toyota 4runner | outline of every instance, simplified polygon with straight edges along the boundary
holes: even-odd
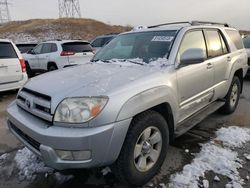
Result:
[[[238,31],[224,24],[193,21],[159,25],[125,33],[119,35],[95,55],[90,63],[42,75],[32,79],[20,90],[15,101],[8,108],[8,126],[12,133],[31,150],[43,159],[45,164],[58,170],[101,167],[110,165],[114,173],[121,181],[130,185],[142,185],[149,181],[159,170],[166,156],[169,143],[198,123],[207,116],[217,110],[227,114],[235,112],[243,86],[243,80],[247,71],[247,54]]]

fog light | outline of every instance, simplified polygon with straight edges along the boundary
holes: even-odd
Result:
[[[60,150],[56,150],[57,155],[59,156],[61,160],[77,161],[80,161],[87,160],[91,159],[91,151],[68,151]]]

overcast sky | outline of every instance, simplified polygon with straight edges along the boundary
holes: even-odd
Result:
[[[227,22],[232,25],[240,29],[246,29],[250,30],[250,0],[80,0],[82,17],[96,19],[110,24],[131,25],[133,26],[138,25],[149,25],[168,22],[176,21],[199,20],[223,22]],[[12,20],[20,20],[36,18],[58,18],[58,0],[10,0],[11,3],[10,8]]]

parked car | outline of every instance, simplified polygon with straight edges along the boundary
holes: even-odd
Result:
[[[94,55],[93,50],[89,42],[85,41],[77,40],[57,40],[55,41],[51,41],[43,42],[37,45],[34,49],[30,51],[26,54],[24,54],[25,61],[27,68],[27,72],[29,76],[33,76],[36,73],[51,71],[58,69],[61,69],[67,67],[85,63],[90,61]]]
[[[4,39],[0,39],[0,91],[2,91],[18,89],[23,86],[26,81],[27,81],[27,77],[25,65],[24,60],[16,46],[9,40]]]
[[[21,43],[23,44],[20,43],[15,45],[17,46],[17,47],[22,54],[26,53],[32,50],[37,44],[35,43]]]
[[[111,34],[107,34],[96,37],[91,43],[91,45],[93,48],[95,52],[99,51],[102,47],[106,45],[114,38],[119,34],[115,33],[109,33]]]
[[[145,29],[120,34],[96,54],[91,62],[86,64],[43,75],[29,81],[19,92],[16,100],[8,107],[7,112],[9,117],[8,124],[11,132],[36,154],[41,157],[46,165],[58,170],[101,167],[110,165],[114,173],[121,181],[130,186],[141,186],[150,180],[159,170],[166,156],[169,143],[204,119],[208,115],[219,109],[226,114],[233,113],[236,109],[243,86],[243,80],[247,71],[247,55],[238,31],[228,25],[195,21],[191,22],[166,24],[149,27]]]
[[[248,56],[248,70],[247,75],[250,76],[250,36],[246,36],[243,40],[245,48],[246,48]]]

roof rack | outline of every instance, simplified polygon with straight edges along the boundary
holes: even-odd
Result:
[[[210,21],[188,21],[184,22],[173,22],[161,24],[158,25],[148,26],[148,28],[152,28],[164,26],[171,25],[187,24],[190,24],[191,26],[202,25],[218,25],[226,27],[228,27],[230,26],[226,23],[208,22]]]

